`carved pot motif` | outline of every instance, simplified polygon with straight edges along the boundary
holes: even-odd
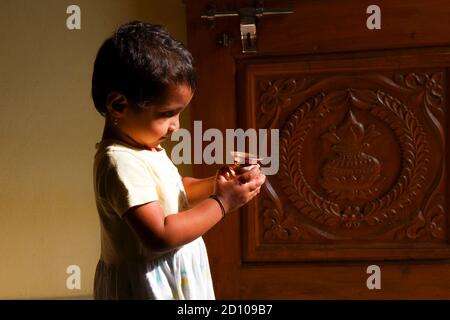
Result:
[[[326,162],[322,169],[322,178],[320,181],[321,186],[326,190],[329,196],[338,200],[366,200],[372,196],[374,192],[377,192],[376,183],[381,177],[380,173],[381,169],[380,162],[374,157],[364,152],[370,147],[370,140],[378,134],[372,125],[366,131],[363,125],[359,123],[350,110],[344,124],[338,128],[334,127],[330,128],[329,132],[322,136],[325,139],[330,141],[333,145],[333,149],[337,154]]]
[[[341,154],[327,162],[322,171],[323,177],[321,184],[331,197],[341,200],[349,200],[354,201],[369,198],[377,189],[373,187],[377,180],[381,177],[380,172],[380,165],[377,159],[362,152],[352,154]]]

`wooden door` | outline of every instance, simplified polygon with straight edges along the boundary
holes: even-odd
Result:
[[[265,8],[292,7],[294,14],[263,17],[257,24],[257,53],[241,53],[239,17],[216,19],[214,27],[200,18],[212,1],[186,0],[188,45],[195,58],[200,82],[191,106],[191,120],[202,120],[203,130],[210,128],[277,128],[280,134],[279,149],[280,166],[277,174],[268,177],[283,205],[277,206],[265,192],[236,214],[232,214],[205,236],[218,299],[371,299],[450,298],[450,261],[446,153],[450,54],[450,4],[445,0],[420,1],[416,0],[376,1],[381,10],[381,29],[369,30],[366,25],[370,1],[338,0],[264,1]],[[253,1],[219,1],[213,1],[218,11],[253,6]],[[381,289],[368,289],[367,282],[374,264],[380,268]],[[194,175],[206,177],[215,173],[216,166],[194,164]],[[227,46],[218,43],[224,36],[233,41]]]

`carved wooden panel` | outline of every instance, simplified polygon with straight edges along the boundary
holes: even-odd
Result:
[[[445,159],[446,129],[447,77],[449,61],[440,54],[430,55],[430,59],[418,66],[414,54],[399,54],[398,59],[382,57],[355,57],[353,66],[345,59],[323,57],[322,63],[310,64],[304,56],[300,62],[292,59],[279,63],[249,61],[244,63],[242,79],[246,85],[247,101],[245,107],[248,111],[244,121],[248,127],[280,129],[279,152],[280,164],[278,174],[268,177],[283,205],[278,205],[265,193],[249,207],[244,219],[244,259],[251,261],[279,260],[366,259],[444,258],[449,257]]]

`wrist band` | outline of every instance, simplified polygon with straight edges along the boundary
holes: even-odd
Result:
[[[209,198],[216,200],[216,201],[219,205],[221,209],[222,213],[222,220],[225,216],[226,212],[224,207],[221,201],[217,195],[213,194],[214,195],[210,195]]]

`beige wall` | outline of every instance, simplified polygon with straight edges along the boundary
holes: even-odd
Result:
[[[94,200],[92,181],[92,166],[95,143],[100,139],[104,120],[95,110],[90,98],[90,85],[93,60],[100,44],[119,24],[135,19],[164,24],[173,35],[182,41],[186,39],[184,8],[181,0],[77,0],[73,1],[55,0],[1,0],[0,5],[0,111],[0,293],[0,298],[49,298],[87,296],[91,295],[94,272],[99,253],[99,226]],[[69,31],[66,27],[66,7],[74,3],[81,7],[81,30]],[[81,290],[67,290],[66,285],[66,267],[73,264],[81,267]],[[184,167],[181,173],[190,173],[190,167]],[[189,116],[186,112],[184,122],[186,128]]]

